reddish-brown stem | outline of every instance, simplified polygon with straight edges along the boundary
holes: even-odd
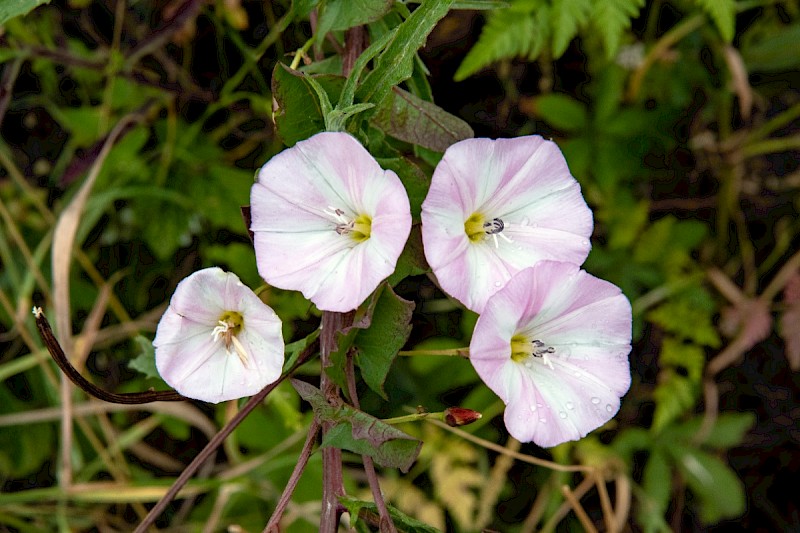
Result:
[[[362,455],[362,459],[366,476],[380,517],[380,524],[379,528],[381,532],[398,533],[389,513],[381,491],[379,482],[372,459],[366,455]],[[356,409],[360,409],[360,403],[358,399],[357,392],[353,359],[352,354],[348,351],[346,366],[346,375],[348,392],[352,404]]]
[[[367,35],[363,26],[357,26],[347,30],[345,34],[345,49],[342,61],[342,72],[344,76],[348,76],[353,68],[355,62],[367,46]]]
[[[279,526],[280,520],[287,506],[312,453],[313,447],[320,429],[318,421],[314,419],[309,429],[309,432],[296,465],[276,507],[269,521],[263,531],[263,533],[279,533]]]
[[[337,530],[341,509],[339,498],[345,494],[343,483],[341,450],[333,447],[326,447],[322,449],[323,473],[323,483],[322,506],[320,521],[320,533],[333,533]],[[339,389],[327,374],[326,369],[332,365],[331,354],[337,350],[337,333],[352,323],[353,313],[347,314],[325,311],[322,317],[322,330],[320,336],[320,349],[322,368],[320,383],[320,388],[327,401],[334,404],[340,401]],[[322,423],[323,434],[330,430],[332,423]]]

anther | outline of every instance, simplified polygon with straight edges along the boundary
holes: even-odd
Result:
[[[497,234],[502,232],[505,227],[504,222],[499,218],[495,218],[490,221],[484,223],[483,227],[487,235],[492,235]]]

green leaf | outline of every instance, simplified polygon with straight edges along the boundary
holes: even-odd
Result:
[[[44,4],[49,3],[50,0],[3,0],[0,3],[0,25],[5,24],[5,22],[15,17],[27,14],[29,12],[38,6]]]
[[[654,433],[659,433],[669,424],[692,408],[699,393],[699,387],[691,380],[677,373],[672,368],[661,372],[659,376],[660,381],[652,394],[656,403],[651,429]]]
[[[286,371],[294,365],[302,351],[312,344],[319,336],[321,330],[317,329],[312,332],[312,333],[300,340],[290,343],[285,346],[285,361],[283,366],[283,370]]]
[[[557,59],[565,52],[571,41],[577,33],[579,28],[583,26],[587,21],[592,8],[590,0],[552,0],[551,17],[552,35],[552,48],[553,58]]]
[[[491,13],[476,44],[468,53],[454,75],[454,81],[461,81],[492,63],[504,59],[524,56],[534,60],[541,52],[548,40],[550,33],[549,19],[547,14],[548,6],[543,0],[535,0],[522,6],[516,6]]]
[[[133,340],[138,346],[140,354],[136,357],[128,362],[128,367],[139,372],[148,378],[152,378],[161,379],[156,366],[154,348],[151,340],[141,335],[137,335]]]
[[[703,371],[705,364],[705,351],[701,347],[694,344],[687,344],[670,337],[666,337],[663,342],[659,356],[659,366],[681,369],[683,374],[693,382],[699,384],[702,378]]]
[[[329,31],[345,30],[353,27],[367,24],[381,18],[391,10],[394,0],[327,0],[322,2],[319,11],[316,39],[320,43]]]
[[[310,12],[313,9],[319,4],[320,0],[292,0],[291,4],[291,8],[296,16],[297,19],[305,18]]]
[[[446,15],[453,0],[439,0],[423,3],[401,24],[394,37],[389,43],[384,52],[377,58],[375,67],[364,79],[362,85],[357,92],[359,101],[379,104],[386,96],[394,85],[401,83],[412,75],[416,53],[425,43],[427,37],[438,21]]]
[[[422,442],[370,415],[345,404],[334,406],[328,403],[319,389],[307,383],[293,379],[291,382],[302,398],[311,404],[315,414],[320,422],[330,422],[336,424],[325,435],[321,446],[332,446],[370,457],[381,466],[398,469],[407,473],[418,456]]]
[[[385,169],[395,171],[403,184],[409,197],[411,213],[414,220],[419,220],[421,209],[421,205],[426,196],[430,186],[430,177],[412,160],[406,157],[399,157],[395,158],[377,158],[378,163]]]
[[[293,70],[279,62],[273,71],[272,84],[272,90],[276,105],[273,117],[278,134],[287,146],[292,146],[301,140],[308,138],[317,133],[325,130],[325,116],[316,92],[303,73]],[[341,76],[321,75],[313,77],[326,92],[332,101],[337,100],[345,79]]]
[[[350,73],[345,82],[344,87],[341,93],[337,108],[343,108],[352,105],[354,100],[357,84],[362,74],[368,63],[384,49],[395,37],[399,27],[390,30],[379,37],[374,39],[371,45],[363,52],[359,56],[356,60]]]
[[[584,104],[566,95],[554,93],[544,95],[540,96],[535,99],[535,113],[548,123],[565,132],[580,132],[586,129],[589,123],[588,112]]]
[[[638,451],[648,449],[653,446],[653,435],[645,429],[637,427],[630,427],[622,430],[613,441],[611,445],[613,449],[628,465],[632,466],[634,453]]]
[[[639,512],[638,517],[646,531],[665,531],[662,526],[665,526],[664,517],[669,505],[672,485],[672,466],[664,453],[655,449],[650,455],[644,469],[642,481],[642,487],[645,497],[639,499]]]
[[[745,496],[742,482],[730,467],[714,455],[684,446],[672,446],[665,449],[673,456],[675,461],[685,478],[690,489],[699,499],[699,512],[701,521],[706,524],[713,524],[723,519],[738,517],[745,511]]]
[[[397,528],[401,531],[409,533],[441,533],[438,529],[428,525],[403,513],[391,505],[387,505],[387,509],[392,520]],[[355,527],[358,521],[359,515],[363,513],[368,513],[378,518],[379,514],[375,503],[371,502],[358,500],[349,496],[343,496],[338,499],[349,512],[351,519],[351,526]]]
[[[631,26],[631,19],[638,16],[639,10],[645,5],[645,0],[603,0],[594,2],[592,14],[590,18],[604,45],[608,59],[613,59],[616,55],[620,45],[623,33]]]
[[[358,332],[353,344],[357,348],[356,362],[361,370],[362,377],[371,389],[386,399],[386,395],[383,386],[387,374],[394,359],[407,340],[412,328],[410,323],[415,304],[396,295],[388,284],[384,284],[374,310],[371,323],[368,328]]]
[[[753,426],[755,422],[755,414],[750,412],[723,412],[718,415],[710,432],[702,444],[712,448],[726,449],[740,445],[744,439],[745,435]],[[697,434],[703,422],[702,417],[696,417],[677,426],[669,428],[663,433],[671,442],[678,441],[690,442]]]
[[[456,0],[452,5],[451,9],[456,10],[489,10],[509,7],[510,3],[509,1],[501,0]]]
[[[786,52],[790,50],[800,50],[800,22],[790,25],[785,25],[772,24],[767,28],[757,25],[745,33],[741,49],[742,57],[747,67],[748,72],[778,72],[788,70],[797,70],[800,66],[800,54]]]
[[[672,333],[681,340],[689,340],[696,344],[715,348],[720,346],[721,341],[712,321],[715,310],[713,301],[710,301],[710,295],[700,287],[692,287],[691,289],[676,295],[655,309],[648,313],[647,320],[662,327],[666,331]]]
[[[736,4],[735,0],[694,0],[695,4],[705,11],[708,16],[710,17],[717,27],[724,41],[728,43],[732,41],[735,31],[735,24]]]
[[[389,136],[436,151],[443,151],[454,143],[475,136],[472,128],[463,120],[445,111],[436,105],[421,99],[414,95],[394,86],[391,92],[378,108],[372,119],[373,125],[385,132]]]

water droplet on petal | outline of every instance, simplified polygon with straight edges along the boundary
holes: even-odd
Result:
[[[610,413],[611,411],[612,413],[614,409],[612,405],[611,404],[607,404],[606,407],[606,411]]]
[[[530,222],[529,216],[528,218],[527,216],[522,219],[521,224],[527,226]]]
[[[582,240],[581,243],[582,246],[587,246],[589,245],[589,241],[587,240]]]
[[[574,403],[570,401],[569,401],[565,404],[568,409],[573,410],[574,408]]]
[[[594,404],[596,405],[600,403],[600,399],[597,397],[592,397],[591,400],[592,404]]]
[[[567,417],[567,413],[563,411],[559,411],[559,417],[562,419],[566,419]]]
[[[500,281],[495,281],[494,284],[495,287],[500,287],[502,286],[502,282]]]
[[[534,412],[538,409],[537,408],[535,405],[531,405],[530,407],[530,411],[533,412]]]
[[[544,418],[540,418],[539,421],[544,424],[545,423],[548,421]]]

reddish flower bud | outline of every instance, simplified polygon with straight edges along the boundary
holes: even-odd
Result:
[[[470,424],[482,418],[482,414],[473,410],[460,407],[450,407],[445,410],[445,421],[449,426],[456,427]]]

